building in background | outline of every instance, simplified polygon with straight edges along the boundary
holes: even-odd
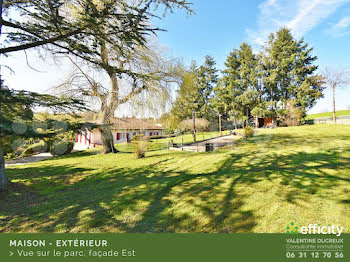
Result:
[[[155,124],[150,121],[142,119],[132,118],[124,118],[120,119],[112,119],[112,131],[114,142],[115,144],[129,142],[133,136],[137,135],[142,134],[147,137],[158,136],[163,134],[164,128],[159,124]],[[101,130],[97,128],[91,131],[87,130],[76,134],[76,146],[79,147],[92,148],[97,146],[102,145]]]

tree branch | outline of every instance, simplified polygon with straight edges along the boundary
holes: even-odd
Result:
[[[0,49],[0,54],[2,54],[21,50],[25,50],[31,48],[41,46],[41,45],[52,44],[56,42],[77,34],[83,31],[81,30],[83,29],[77,29],[75,30],[70,32],[66,34],[63,34],[53,38],[40,40],[32,43],[29,43],[21,45],[3,48]],[[40,36],[23,27],[13,23],[1,19],[1,22],[3,26],[5,26],[22,30],[35,36],[41,38]]]

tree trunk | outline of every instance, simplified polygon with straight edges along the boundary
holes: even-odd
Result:
[[[234,120],[235,130],[237,130],[238,129],[237,122],[236,116],[235,118],[234,116]]]
[[[196,143],[196,119],[195,118],[196,116],[194,112],[192,112],[193,124],[193,135],[194,143]]]
[[[8,181],[9,182],[5,174],[5,161],[1,144],[0,142],[0,191],[6,189],[8,185]],[[2,19],[3,0],[0,0],[0,18]],[[1,77],[1,72],[0,75],[0,89],[2,88]],[[0,35],[1,37],[2,22],[0,25]],[[1,71],[1,64],[0,66],[0,73]]]
[[[256,129],[259,128],[259,123],[258,116],[256,116],[255,119],[255,123]]]
[[[9,181],[6,176],[5,173],[5,161],[1,144],[0,145],[0,191],[5,190],[6,190],[9,183]]]
[[[336,123],[336,108],[335,93],[335,87],[333,87],[333,121],[335,125]]]
[[[102,113],[102,121],[101,136],[103,148],[102,153],[105,154],[111,153],[115,153],[119,152],[114,146],[114,141],[112,132],[111,127],[110,118],[109,114],[105,111],[103,112]]]
[[[102,153],[104,154],[113,153],[117,153],[118,151],[114,146],[113,135],[110,128],[108,127],[103,127],[101,130],[101,135],[103,147]]]

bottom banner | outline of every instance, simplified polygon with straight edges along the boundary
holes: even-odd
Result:
[[[2,261],[126,261],[140,261],[145,262],[150,261],[154,262],[161,261],[266,261],[272,262],[277,261],[350,261],[348,242],[350,238],[350,234],[344,234],[340,236],[320,235],[279,234],[156,234],[147,234],[0,234],[0,256]]]

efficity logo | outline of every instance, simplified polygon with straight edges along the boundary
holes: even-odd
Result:
[[[294,225],[294,222],[291,222],[289,226],[286,227],[286,233],[289,234],[296,234],[300,233],[298,231],[299,227]]]
[[[291,222],[286,228],[286,234],[300,234],[298,233],[305,234],[332,234],[337,236],[338,237],[340,236],[343,230],[343,227],[339,227],[334,225],[322,226],[319,224],[310,224],[307,226],[296,226],[294,222]]]

